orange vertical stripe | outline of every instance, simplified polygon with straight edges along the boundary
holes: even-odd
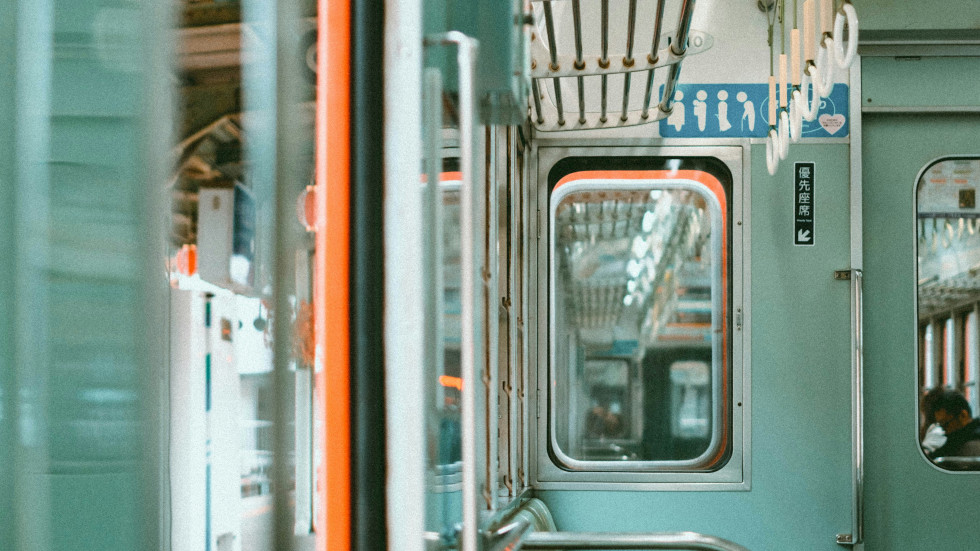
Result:
[[[344,0],[318,0],[317,90],[316,97],[316,207],[317,217],[314,294],[316,347],[320,365],[315,377],[315,404],[318,423],[317,445],[321,446],[322,461],[317,470],[316,495],[318,506],[315,516],[316,550],[350,550],[350,468],[349,315],[349,175],[350,171],[349,112],[350,4]]]

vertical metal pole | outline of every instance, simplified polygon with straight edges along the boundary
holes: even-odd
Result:
[[[518,377],[520,356],[518,352],[519,334],[518,322],[520,317],[516,309],[521,304],[520,293],[520,279],[521,207],[520,194],[522,184],[517,162],[518,150],[516,129],[512,127],[507,129],[508,163],[507,168],[508,180],[507,197],[510,209],[509,214],[509,237],[508,250],[510,254],[509,258],[507,307],[509,336],[508,341],[509,364],[507,385],[508,405],[508,461],[509,497],[514,498],[519,492],[517,478],[517,444],[519,421],[516,391],[519,387]]]
[[[457,59],[459,70],[460,162],[462,184],[460,192],[460,220],[461,242],[460,264],[461,276],[461,422],[462,486],[463,512],[462,551],[476,551],[478,544],[479,512],[478,443],[477,392],[480,382],[477,376],[477,365],[482,355],[482,340],[483,290],[482,261],[483,225],[480,215],[480,206],[484,197],[482,181],[476,177],[475,156],[476,151],[474,78],[477,41],[457,31],[451,31],[437,39],[442,43],[458,44]]]
[[[650,52],[648,55],[648,62],[654,65],[659,59],[659,44],[661,37],[663,22],[663,15],[665,4],[665,0],[658,0],[654,24],[654,30]],[[649,107],[651,102],[654,77],[654,71],[652,68],[648,73],[643,109],[641,115],[643,119],[648,118]]]
[[[609,8],[609,0],[601,0],[601,57],[599,61],[599,66],[604,69],[608,68],[610,64],[608,57],[608,51],[609,35],[608,30]],[[607,85],[608,77],[604,73],[601,78],[601,109],[600,122],[606,123],[607,119]]]
[[[682,56],[686,53],[687,47],[687,41],[695,6],[696,0],[683,0],[678,27],[674,43],[670,46],[673,54],[678,56]]]
[[[557,61],[557,52],[556,39],[554,29],[554,21],[550,2],[547,1],[543,3],[549,47],[550,59],[549,69],[556,72],[560,67]],[[558,113],[558,125],[564,125],[565,121],[564,117],[560,78],[556,77],[552,79],[555,91],[555,102]]]
[[[850,264],[852,271],[854,305],[852,311],[852,426],[853,494],[853,525],[854,543],[863,544],[864,516],[864,399],[863,310],[863,197],[861,100],[862,96],[861,81],[861,57],[856,55],[850,69],[850,165],[850,230],[851,252]]]
[[[863,363],[863,271],[859,269],[852,269],[852,295],[853,299],[852,320],[854,327],[853,345],[852,402],[852,448],[853,470],[853,505],[852,516],[854,543],[859,544],[863,542],[864,462],[864,435],[863,394],[864,382]]]
[[[532,78],[531,80],[533,99],[534,101],[536,121],[538,124],[542,124],[544,121],[541,111],[541,107],[540,98],[541,96],[538,84],[538,79]]]
[[[476,265],[480,273],[481,291],[483,295],[483,336],[483,367],[480,379],[484,389],[482,408],[478,409],[484,414],[480,449],[483,453],[483,498],[482,509],[492,511],[496,509],[495,499],[498,485],[498,420],[495,407],[498,403],[499,359],[499,297],[498,278],[499,271],[498,238],[499,214],[497,196],[498,177],[499,133],[496,128],[487,126],[485,131],[484,158],[483,216],[481,238],[483,247],[482,256],[483,262]]]
[[[572,7],[573,15],[576,56],[575,69],[580,70],[585,68],[582,51],[582,36],[580,6],[580,0],[572,0]],[[584,87],[583,77],[577,77],[578,93],[579,119],[579,123],[583,125],[586,121],[585,116],[585,110]]]
[[[633,51],[635,30],[636,10],[637,0],[630,0],[629,6],[627,26],[627,42],[626,55],[623,62],[626,68],[631,68],[634,64]],[[624,75],[623,99],[620,119],[624,122],[628,120],[629,93],[630,95],[631,79],[632,73],[626,72]]]
[[[425,288],[427,310],[425,315],[426,329],[424,388],[428,389],[444,371],[443,302],[444,286],[442,204],[442,195],[440,177],[442,169],[442,81],[439,69],[429,68],[424,73],[424,92],[425,106],[424,111],[426,132],[424,139],[427,181],[424,208],[425,219],[430,221],[425,227],[428,234],[423,236],[423,266],[424,272],[423,281],[428,282]],[[435,411],[440,405],[429,399],[426,411]]]
[[[676,63],[670,66],[670,70],[664,86],[663,94],[658,109],[664,113],[669,113],[671,112],[674,93],[680,73],[681,65],[680,63]]]
[[[299,230],[295,215],[295,204],[297,193],[306,180],[300,176],[299,165],[301,146],[299,115],[300,105],[296,83],[301,81],[299,49],[297,42],[292,39],[300,21],[297,1],[279,1],[275,6],[276,51],[275,64],[275,176],[274,203],[275,207],[273,304],[276,317],[274,324],[274,382],[275,394],[273,418],[273,467],[274,539],[276,549],[286,551],[292,549],[294,525],[293,506],[288,489],[291,485],[293,473],[288,460],[292,437],[288,428],[294,409],[289,402],[294,393],[295,377],[293,373],[291,307],[294,283],[295,253]]]

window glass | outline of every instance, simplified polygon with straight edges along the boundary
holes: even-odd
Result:
[[[978,340],[977,315],[976,311],[972,311],[967,314],[964,325],[964,336],[965,348],[964,352],[965,370],[964,386],[965,394],[972,410],[976,413],[978,400],[977,387],[978,361]]]
[[[712,470],[723,464],[730,442],[728,346],[728,291],[726,193],[717,179],[701,171],[685,171],[691,178],[665,171],[615,171],[567,176],[553,191],[551,201],[551,244],[552,386],[555,392],[551,416],[553,456],[567,470]]]
[[[924,167],[917,185],[917,267],[918,327],[926,326],[919,341],[923,372],[920,377],[920,432],[923,450],[928,458],[942,468],[953,470],[980,470],[980,421],[976,420],[977,334],[976,312],[980,301],[980,212],[976,200],[976,191],[980,183],[980,158],[945,158]]]

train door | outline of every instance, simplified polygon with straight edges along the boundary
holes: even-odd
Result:
[[[536,197],[541,223],[537,254],[538,287],[537,309],[550,312],[550,321],[539,320],[537,351],[537,378],[539,419],[532,445],[537,495],[550,507],[560,531],[629,532],[694,531],[724,538],[751,549],[831,549],[853,537],[854,524],[851,411],[850,284],[834,279],[834,271],[849,265],[847,140],[810,145],[800,149],[774,178],[766,175],[761,146],[746,143],[739,147],[615,147],[588,142],[570,146],[551,140],[538,143]],[[794,246],[793,168],[797,162],[814,162],[819,237],[813,247]],[[638,201],[641,206],[634,236],[619,237],[617,217],[627,220]],[[649,309],[637,319],[630,316],[638,303]],[[721,238],[720,249],[711,249],[709,236]],[[643,182],[641,198],[634,197],[636,182]],[[612,281],[619,268],[625,273],[622,281]],[[672,188],[684,180],[685,194]]]
[[[863,64],[863,181],[866,438],[866,539],[877,549],[967,548],[976,546],[976,497],[980,487],[980,473],[960,470],[976,468],[976,457],[947,457],[926,438],[928,408],[922,403],[931,389],[944,389],[963,394],[976,416],[976,286],[977,214],[975,194],[980,181],[980,135],[977,131],[978,102],[975,91],[957,84],[978,81],[978,58],[964,57],[865,57]],[[890,84],[905,79],[910,84],[897,89]]]

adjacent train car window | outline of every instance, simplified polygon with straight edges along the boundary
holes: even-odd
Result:
[[[980,158],[943,158],[923,168],[917,184],[917,307],[920,416],[919,432],[924,455],[941,469],[980,471],[980,420],[974,418],[978,411],[977,375],[978,369],[978,333],[977,314],[980,309],[980,212],[976,200],[976,192],[980,184]]]
[[[700,170],[613,170],[573,172],[559,180],[550,195],[550,324],[551,363],[550,454],[560,468],[573,471],[711,472],[723,467],[731,455],[730,290],[728,192],[719,177]]]

